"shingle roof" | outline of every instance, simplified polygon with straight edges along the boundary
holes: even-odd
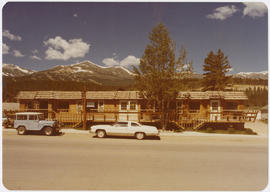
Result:
[[[17,95],[17,99],[81,99],[81,92],[79,91],[22,91]]]
[[[215,91],[208,91],[204,92],[180,92],[177,98],[180,99],[188,98],[196,100],[200,100],[217,99],[234,100],[247,100],[248,98],[244,92],[233,92]]]
[[[204,92],[179,92],[177,99],[183,99],[187,98],[197,100],[219,99],[232,100],[246,100],[248,99],[245,93],[243,92],[233,92],[213,91],[208,91]],[[20,91],[17,97],[19,99],[75,99],[77,100],[82,98],[82,92],[78,91]],[[86,94],[86,98],[89,99],[142,99],[139,95],[139,91],[87,91]]]

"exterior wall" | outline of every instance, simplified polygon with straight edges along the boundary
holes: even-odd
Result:
[[[21,110],[22,111],[26,109],[26,103],[20,102],[19,106],[19,110]]]
[[[103,101],[104,110],[99,112],[98,108],[94,110],[88,110],[92,112],[87,114],[87,119],[101,122],[106,121],[124,120],[145,121],[154,121],[159,118],[160,114],[158,112],[154,114],[154,110],[149,109],[147,110],[146,106],[147,102],[144,100],[127,100],[129,99],[121,100],[105,99],[99,101]],[[77,100],[73,99],[65,100],[47,100],[48,104],[48,111],[47,111],[49,119],[59,118],[63,121],[68,122],[69,118],[80,121],[82,117],[81,112],[82,106],[82,100]],[[211,100],[177,100],[182,102],[182,107],[183,111],[176,114],[174,112],[173,106],[170,108],[173,112],[172,117],[185,120],[192,119],[202,119],[209,118],[210,104]],[[137,110],[128,110],[120,111],[120,101],[137,101]],[[30,105],[38,109],[39,103],[37,103],[37,100],[20,100],[20,110],[23,111],[27,109],[29,103],[33,103]],[[225,102],[232,102],[237,103],[237,110],[243,110],[245,102],[243,101],[238,101],[234,100],[230,101],[226,100],[220,100],[220,112],[224,112]],[[190,113],[189,104],[190,101],[199,102],[199,110],[191,112]],[[59,104],[62,102],[68,102],[68,109],[65,104],[66,109],[59,110],[61,105]],[[94,102],[98,103],[99,100],[92,100],[87,99],[88,102]],[[175,111],[177,111],[177,104],[175,104]],[[42,100],[43,102],[46,100]]]
[[[209,109],[209,105],[210,107],[209,102],[210,101],[204,100],[202,102],[201,100],[200,108],[200,112],[201,116],[206,117],[207,117]]]
[[[117,107],[117,101],[113,100],[104,100],[104,111],[118,111],[119,107]]]
[[[245,104],[244,106],[244,101],[239,101],[238,104],[238,110],[244,110],[245,106],[244,108]]]
[[[77,113],[78,112],[77,109],[77,103],[75,101],[71,101],[70,103],[69,101],[69,112],[72,113]]]

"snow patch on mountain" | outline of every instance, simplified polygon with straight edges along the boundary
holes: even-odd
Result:
[[[259,79],[267,79],[268,77],[268,71],[263,71],[259,72],[241,72],[234,74],[233,73],[233,77],[244,78]]]
[[[28,70],[26,69],[13,64],[9,64],[3,63],[2,66],[2,75],[7,76],[15,77],[16,76],[20,76],[29,75],[35,72],[36,71],[30,70]]]
[[[129,70],[122,66],[115,66],[112,68],[119,68],[125,71],[129,74],[132,75],[136,75]]]
[[[93,71],[82,69],[82,67],[77,67],[79,66],[73,68],[77,69],[72,72],[76,73],[83,72],[93,73]]]

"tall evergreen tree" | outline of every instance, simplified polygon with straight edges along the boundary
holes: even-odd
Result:
[[[175,56],[175,43],[171,39],[168,31],[165,26],[160,22],[152,31],[149,35],[150,43],[146,47],[143,55],[140,60],[139,68],[134,67],[134,71],[137,75],[135,76],[135,80],[136,88],[140,90],[141,95],[149,101],[156,104],[156,106],[161,113],[161,120],[162,128],[164,129],[168,123],[169,113],[170,107],[172,102],[174,102],[178,94],[180,82],[188,73],[186,72],[192,70],[191,63],[186,61],[186,52],[184,48],[181,49],[179,58],[176,61]]]
[[[226,73],[232,68],[229,64],[228,57],[223,55],[225,54],[219,49],[215,55],[211,50],[207,57],[204,61],[203,70],[205,71],[203,79],[203,82],[204,90],[224,90],[226,86],[227,86],[229,82],[231,77],[230,76],[226,76]]]

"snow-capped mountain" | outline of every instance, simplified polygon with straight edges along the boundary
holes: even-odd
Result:
[[[242,78],[257,79],[268,79],[268,71],[262,71],[260,72],[240,72],[236,74],[233,74],[233,77]]]
[[[129,81],[133,80],[134,74],[126,68],[119,66],[109,67],[105,67],[101,66],[89,61],[84,61],[79,63],[68,65],[62,65],[54,67],[50,69],[36,72],[29,73],[25,73],[25,78],[32,80],[46,80],[67,81],[86,82],[90,82],[101,85],[112,85],[110,84],[116,85],[125,81]],[[2,73],[6,76],[12,74],[11,70],[9,73]],[[3,66],[3,71],[7,67]]]
[[[22,76],[29,75],[35,72],[35,71],[30,70],[17,66],[13,64],[3,64],[2,67],[2,75],[5,76],[9,76],[13,77]]]

